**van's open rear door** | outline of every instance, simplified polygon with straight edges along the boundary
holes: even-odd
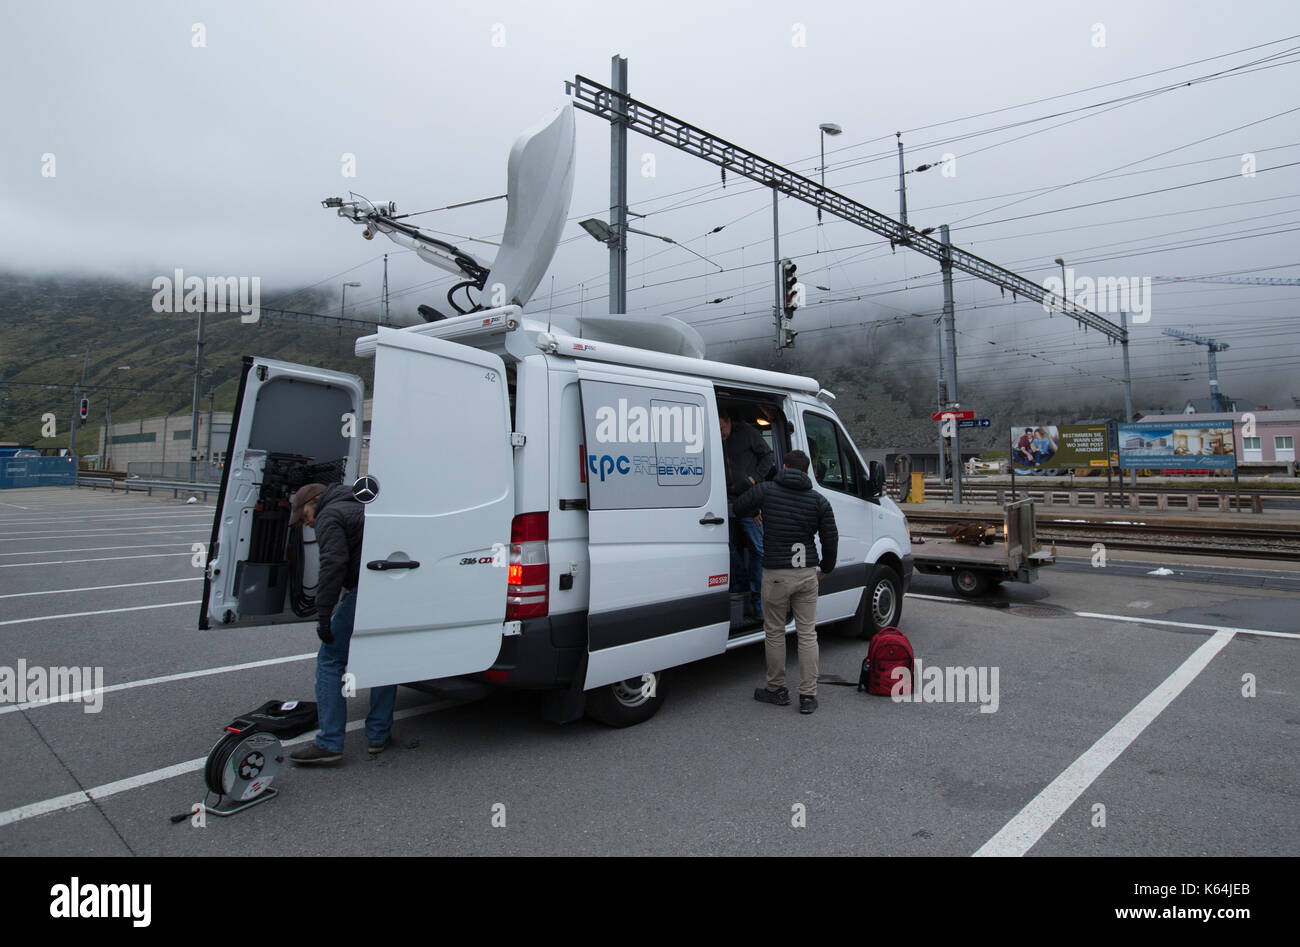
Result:
[[[289,594],[290,570],[287,554],[289,498],[303,482],[353,483],[360,465],[364,385],[357,376],[252,356],[245,357],[207,560],[199,627],[262,625],[316,619],[315,609],[296,614]]]
[[[360,687],[433,679],[486,670],[499,655],[506,607],[510,532],[514,511],[514,467],[507,379],[502,360],[497,355],[443,340],[382,328],[378,329],[368,476],[373,497],[366,510],[355,628],[350,649],[349,669]]]
[[[727,497],[714,389],[710,383],[679,380],[661,382],[594,367],[580,368],[589,517],[590,588],[587,690],[724,652],[730,623]]]

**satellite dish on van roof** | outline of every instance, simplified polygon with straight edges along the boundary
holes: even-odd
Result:
[[[574,180],[575,132],[572,103],[566,103],[557,114],[521,135],[511,149],[507,170],[507,217],[499,253],[490,265],[482,262],[474,254],[403,221],[392,202],[374,202],[353,193],[350,200],[334,197],[321,202],[325,207],[337,209],[338,215],[366,228],[362,234],[368,239],[380,232],[398,244],[413,249],[422,260],[465,278],[448,292],[448,302],[460,313],[470,312],[451,298],[457,290],[471,288],[478,291],[477,308],[490,308],[510,304],[525,305],[536,288],[554,256],[569,209]],[[420,314],[427,322],[442,316],[430,307],[421,307],[433,315]]]
[[[574,180],[575,130],[572,104],[565,104],[555,116],[521,135],[512,148],[509,159],[507,177],[508,211],[501,248],[491,266],[483,292],[483,304],[489,306],[527,303],[553,258],[569,210]]]

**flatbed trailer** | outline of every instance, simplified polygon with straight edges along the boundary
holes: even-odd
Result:
[[[963,597],[978,597],[1004,581],[1036,582],[1038,569],[1055,563],[1054,551],[1041,549],[1037,539],[1033,499],[1026,498],[1005,504],[1000,533],[991,542],[978,545],[944,537],[912,537],[913,567],[920,573],[951,576],[954,589]]]

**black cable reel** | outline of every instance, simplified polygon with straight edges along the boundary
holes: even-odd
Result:
[[[271,786],[284,760],[281,738],[290,739],[319,727],[315,702],[294,700],[287,701],[271,700],[226,725],[225,731],[212,748],[205,762],[204,777],[207,792],[202,803],[191,812],[197,815],[198,810],[218,816],[232,815],[276,796],[278,792]],[[172,817],[172,823],[180,823],[192,814],[188,812]]]
[[[257,730],[250,731],[229,731],[215,744],[208,757],[205,769],[205,782],[210,795],[217,794],[219,806],[224,798],[237,804],[252,803],[269,793],[272,797],[276,792],[270,788],[283,759],[281,742],[274,734]]]

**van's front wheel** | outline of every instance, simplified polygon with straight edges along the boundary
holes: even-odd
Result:
[[[663,704],[665,697],[664,685],[666,677],[662,671],[631,678],[589,691],[586,695],[586,714],[594,720],[612,727],[626,727],[641,723],[653,717]]]

